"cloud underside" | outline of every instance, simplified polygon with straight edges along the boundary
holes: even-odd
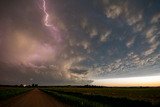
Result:
[[[62,0],[58,1],[46,0],[46,10],[44,10],[43,0],[34,1],[24,0],[19,1],[17,0],[12,1],[6,0],[2,0],[0,3],[1,20],[0,21],[0,72],[0,84],[14,84],[27,83],[25,84],[38,83],[43,85],[72,84],[88,84],[92,83],[94,78],[101,78],[124,77],[141,76],[157,74],[159,73],[160,55],[160,24],[159,26],[160,18],[160,9],[155,1],[144,0],[145,4],[137,0],[133,1],[124,0],[118,1],[111,0],[77,1],[68,1]]]

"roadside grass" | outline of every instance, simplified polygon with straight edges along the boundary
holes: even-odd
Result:
[[[103,107],[105,106],[103,105],[105,104],[103,104],[96,102],[92,101],[79,97],[72,95],[61,93],[53,91],[43,90],[41,91],[45,91],[44,92],[55,97],[61,101],[65,103],[73,106],[74,107],[83,107],[81,106],[86,107]],[[105,107],[111,107],[112,106],[106,105]]]

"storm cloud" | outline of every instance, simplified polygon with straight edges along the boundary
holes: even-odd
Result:
[[[28,84],[37,83],[41,85],[62,85],[75,84],[77,85],[93,83],[94,79],[127,77],[159,75],[160,55],[160,11],[159,0],[131,0],[133,1],[123,0],[62,0],[0,0],[0,80],[0,84],[22,84],[20,83]]]

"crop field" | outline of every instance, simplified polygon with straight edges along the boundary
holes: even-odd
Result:
[[[16,96],[18,95],[29,91],[33,89],[31,88],[17,87],[0,87],[0,101],[5,100],[11,97]]]
[[[115,106],[119,106],[121,105],[129,107],[134,106],[159,106],[160,104],[160,88],[156,87],[150,88],[144,87],[146,88],[138,87],[132,87],[128,88],[118,87],[111,88],[107,87],[103,88],[91,87],[47,87],[45,88],[39,88],[42,90],[50,95],[51,95],[62,101],[71,105],[80,106],[94,106],[98,107],[103,106],[111,106],[111,107]]]

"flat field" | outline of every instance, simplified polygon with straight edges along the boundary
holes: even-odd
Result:
[[[71,87],[49,87],[41,88],[43,91],[67,103],[69,103],[73,105],[84,106],[95,106],[93,105],[100,106],[141,106],[159,106],[160,104],[160,87],[127,87],[129,88],[123,87],[75,87],[69,86]]]

